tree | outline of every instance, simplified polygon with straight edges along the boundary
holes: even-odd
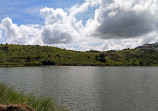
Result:
[[[98,57],[98,55],[95,56],[95,60],[102,62],[106,62],[105,55],[101,53],[101,55],[100,53]]]

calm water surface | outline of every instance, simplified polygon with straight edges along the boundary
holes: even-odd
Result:
[[[133,111],[158,111],[158,67],[85,67],[75,66],[77,67],[59,66],[48,66],[46,67],[31,67],[9,68],[0,68],[0,82],[5,83],[11,86],[20,91],[24,91],[26,93],[32,93],[38,96],[46,96],[53,97],[56,103],[61,105],[67,107],[73,111]]]

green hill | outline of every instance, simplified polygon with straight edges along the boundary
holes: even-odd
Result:
[[[0,66],[31,66],[52,65],[69,65],[67,66],[76,65],[80,65],[85,66],[83,65],[94,66],[144,66],[157,66],[158,64],[158,53],[157,48],[145,48],[139,47],[135,49],[126,49],[118,51],[106,51],[102,52],[94,51],[89,51],[85,52],[68,50],[47,46],[40,46],[36,45],[32,46],[28,45],[17,45],[1,44],[0,47]],[[158,47],[156,46],[154,45],[154,47]]]

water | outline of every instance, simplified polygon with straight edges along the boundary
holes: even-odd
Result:
[[[15,87],[16,90],[23,91],[26,93],[32,93],[38,96],[44,96],[53,97],[56,103],[68,108],[74,111],[130,111],[158,111],[158,67],[88,67],[86,66],[82,67],[78,66],[74,67],[62,66],[48,66],[46,67],[36,67],[4,68],[0,68],[0,82]]]

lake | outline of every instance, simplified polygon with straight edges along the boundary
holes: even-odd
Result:
[[[52,97],[57,104],[72,110],[73,111],[133,111],[158,111],[158,67],[99,67],[77,66],[47,66],[43,67],[26,67],[4,68],[0,68],[0,82],[13,86],[16,90],[25,92],[26,93],[32,93],[37,96]]]

